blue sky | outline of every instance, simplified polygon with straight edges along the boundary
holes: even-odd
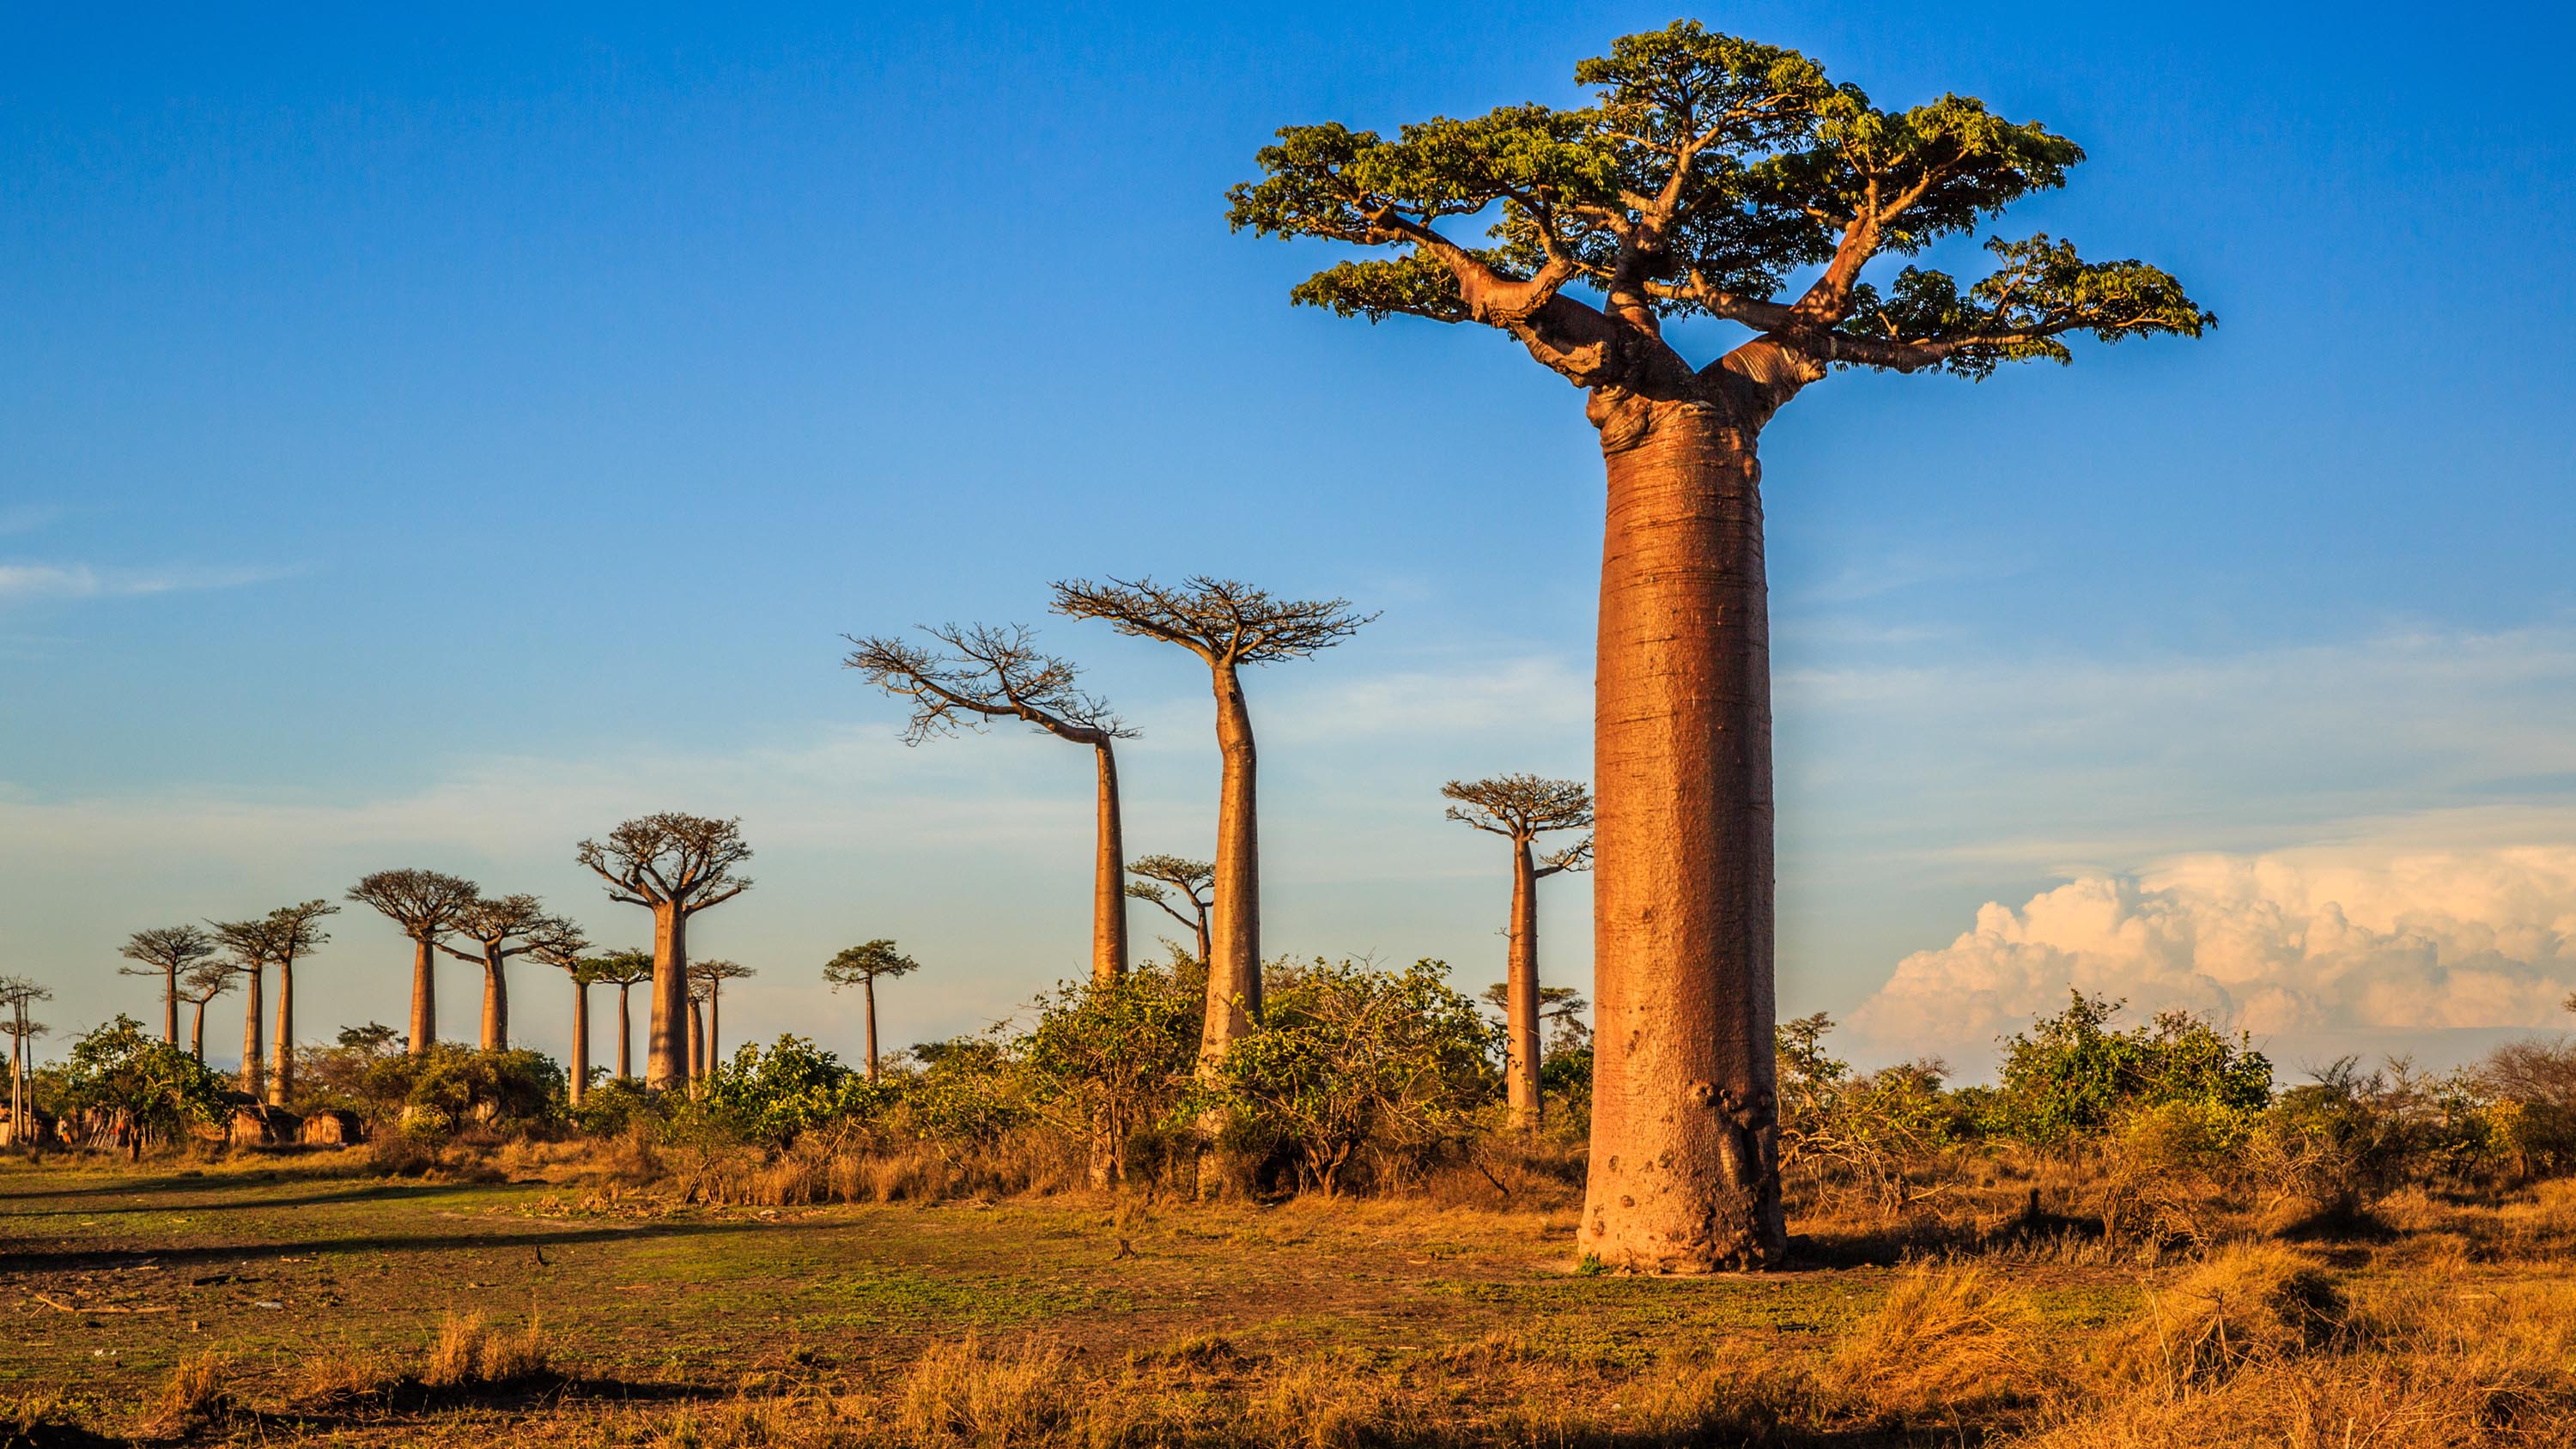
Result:
[[[1055,576],[1212,571],[1384,611],[1357,642],[1257,679],[1272,945],[1290,952],[1448,958],[1471,986],[1498,974],[1501,861],[1437,809],[1442,778],[1512,769],[1583,774],[1601,479],[1578,396],[1493,334],[1291,310],[1284,291],[1328,254],[1226,233],[1221,195],[1276,125],[1334,117],[1370,127],[1527,99],[1574,102],[1573,62],[1672,13],[1628,5],[1238,7],[554,8],[387,18],[316,6],[239,15],[0,11],[0,965],[51,979],[65,1025],[141,1000],[111,955],[132,928],[337,892],[367,869],[418,862],[549,895],[610,941],[643,938],[571,863],[572,842],[651,808],[744,815],[762,883],[698,934],[764,973],[729,1004],[728,1032],[848,1034],[847,1011],[808,983],[838,945],[892,934],[932,964],[888,1002],[896,1040],[975,1027],[1083,963],[1088,779],[1078,750],[1018,735],[900,747],[894,710],[837,667],[839,634],[950,619],[1036,619]],[[2563,21],[2535,6],[2432,21],[2418,11],[2175,11],[1756,5],[1700,12],[1710,24],[1803,49],[1886,104],[1963,90],[2086,145],[2072,184],[1998,224],[2168,265],[2223,322],[2206,340],[2100,347],[1984,383],[1840,375],[1795,402],[1764,441],[1780,686],[1783,1006],[1861,1016],[1875,1054],[1975,1051],[2053,969],[2125,994],[2253,1013],[2293,1056],[2354,1041],[2457,1053],[2576,981],[2576,756],[2570,311],[2563,241],[2576,214]],[[1202,681],[1172,652],[1063,622],[1046,631],[1148,730],[1128,761],[1134,846],[1205,854],[1215,778]],[[348,915],[304,987],[315,1028],[399,1013],[406,953],[383,923]],[[2256,1011],[2262,972],[2314,960],[2326,905],[2370,931],[2378,978],[2420,968],[2430,1001],[2395,1007],[2310,971],[2295,1010]],[[1567,980],[1589,974],[1583,883],[1551,882],[1546,950]],[[2109,885],[2097,940],[2024,905],[2085,880]],[[531,971],[525,1029],[542,1041],[562,1019]],[[2275,934],[2242,962],[2222,951],[2252,919]],[[1981,1015],[1893,1010],[1980,993]]]

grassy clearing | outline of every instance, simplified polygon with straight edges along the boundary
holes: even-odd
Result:
[[[2032,1442],[2072,1449],[2137,1444],[2565,1445],[2576,1429],[2576,1189],[2546,1190],[2491,1209],[2409,1199],[2361,1242],[2220,1242],[2196,1253],[2114,1252],[2065,1229],[2020,1240],[1962,1228],[1929,1252],[1879,1223],[1809,1225],[1812,1268],[1751,1278],[1658,1280],[1569,1272],[1570,1214],[1363,1200],[1181,1206],[1080,1198],[783,1208],[710,1206],[588,1182],[575,1164],[532,1161],[443,1181],[360,1177],[355,1156],[248,1159],[183,1170],[0,1167],[0,1291],[15,1341],[0,1361],[0,1442],[95,1442],[998,1445],[1938,1444]]]

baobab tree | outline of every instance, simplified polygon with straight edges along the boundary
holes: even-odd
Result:
[[[461,911],[481,895],[473,881],[435,871],[412,868],[376,872],[365,877],[346,893],[346,899],[370,906],[393,920],[414,946],[413,987],[409,1028],[409,1052],[415,1056],[427,1052],[436,1040],[435,964],[438,940],[452,927]]]
[[[1142,878],[1127,884],[1127,897],[1151,902],[1193,933],[1197,959],[1205,966],[1210,952],[1209,918],[1212,901],[1210,890],[1215,870],[1212,864],[1168,854],[1155,854],[1139,858],[1127,867],[1130,874]],[[1172,903],[1175,894],[1192,908],[1186,915]]]
[[[1509,840],[1512,852],[1512,888],[1505,988],[1507,1054],[1506,1077],[1510,1120],[1517,1129],[1535,1129],[1543,1113],[1539,1077],[1541,1025],[1536,881],[1562,871],[1586,869],[1592,849],[1590,837],[1541,859],[1533,844],[1542,833],[1590,827],[1593,822],[1592,800],[1580,781],[1545,779],[1529,774],[1511,774],[1473,781],[1451,780],[1441,790],[1451,802],[1446,817]]]
[[[483,967],[484,984],[479,1045],[482,1051],[506,1051],[508,1040],[507,964],[512,958],[551,946],[575,955],[586,946],[577,927],[567,918],[546,911],[538,896],[521,893],[496,897],[478,897],[459,908],[448,931],[469,941],[473,949],[462,949],[442,938],[435,944],[445,954]]]
[[[239,1074],[240,1090],[255,1101],[265,1100],[264,986],[266,969],[274,961],[273,933],[267,917],[208,922],[224,953],[224,960],[244,982],[245,1000],[244,1040]]]
[[[710,1067],[721,1060],[720,1039],[720,1015],[721,995],[725,982],[751,977],[757,974],[755,969],[727,959],[711,958],[691,962],[688,969],[694,990],[703,990],[707,1013],[707,1044],[704,1060]]]
[[[615,986],[618,991],[618,1031],[616,1076],[622,1081],[633,1080],[631,1057],[632,1028],[629,998],[634,985],[651,981],[654,969],[652,953],[629,949],[593,958],[591,965],[595,981]]]
[[[202,1065],[204,1059],[204,1035],[206,1007],[218,996],[232,987],[240,974],[233,962],[220,956],[199,962],[182,980],[180,996],[193,1007],[190,1038],[192,1057]]]
[[[1260,1012],[1261,995],[1255,741],[1239,673],[1243,667],[1306,657],[1343,641],[1377,616],[1353,613],[1347,600],[1285,600],[1232,580],[1196,576],[1173,588],[1149,580],[1064,581],[1053,584],[1054,611],[1071,617],[1102,620],[1122,634],[1155,639],[1190,650],[1210,668],[1216,706],[1216,733],[1221,755],[1221,778],[1211,898],[1207,999],[1200,1072],[1211,1076],[1225,1052]]]
[[[118,954],[139,964],[120,968],[120,974],[162,979],[164,1002],[164,1041],[175,1046],[178,1040],[178,1008],[181,979],[200,962],[218,953],[220,947],[205,930],[193,923],[133,932]]]
[[[568,1101],[577,1107],[585,1100],[590,1069],[588,990],[600,980],[599,959],[586,955],[590,945],[575,933],[539,942],[530,951],[531,958],[565,972],[573,988],[573,1004],[568,1081]]]
[[[10,1036],[10,1142],[19,1143],[26,1141],[31,1116],[32,1096],[27,1084],[33,1040],[51,1029],[28,1014],[31,1003],[52,999],[52,990],[25,976],[0,976],[0,1031]]]
[[[675,812],[664,812],[625,821],[603,842],[587,839],[577,846],[577,860],[606,881],[612,900],[649,908],[654,918],[654,969],[647,1049],[646,1085],[654,1091],[686,1086],[689,1075],[687,1032],[688,999],[686,929],[690,918],[749,889],[754,882],[736,869],[754,853],[741,836],[738,819],[721,820]]]
[[[892,636],[848,637],[854,648],[844,662],[880,688],[913,702],[904,737],[906,744],[984,727],[989,719],[1011,718],[1093,751],[1096,780],[1096,811],[1092,962],[1095,981],[1108,981],[1124,973],[1128,964],[1120,794],[1114,745],[1136,733],[1117,718],[1105,701],[1080,689],[1076,665],[1035,648],[1033,631],[1024,626],[948,625],[922,629],[944,650],[934,650]]]
[[[899,951],[894,940],[881,938],[842,950],[823,967],[823,979],[836,990],[855,985],[862,989],[864,1004],[866,1072],[870,1082],[879,1080],[879,1060],[875,986],[877,980],[899,978],[920,969],[917,961]]]
[[[1786,1249],[1778,1173],[1773,980],[1773,800],[1759,435],[1779,408],[1838,367],[1983,377],[2006,361],[2069,359],[2068,337],[2196,336],[2213,321],[2168,273],[2136,260],[2092,262],[2050,237],[1988,242],[1996,270],[1965,289],[1943,272],[1909,264],[1882,288],[1862,276],[1870,262],[1970,231],[2026,193],[2058,187],[2083,152],[2037,123],[2012,123],[1957,94],[1906,110],[1884,110],[1798,53],[1710,32],[1689,21],[1622,39],[1574,72],[1594,103],[1575,110],[1527,104],[1404,126],[1394,139],[1334,123],[1286,127],[1256,158],[1261,178],[1231,190],[1230,223],[1268,236],[1319,238],[1391,254],[1337,262],[1294,288],[1291,300],[1373,320],[1399,315],[1496,327],[1584,393],[1608,475],[1596,671],[1598,1061],[1582,1251],[1614,1267],[1698,1272],[1776,1262]],[[1711,362],[1694,365],[1664,333],[1667,318],[1712,317],[1753,334]],[[1451,231],[1486,221],[1481,241]]]
[[[341,909],[320,898],[273,910],[263,921],[270,960],[278,967],[279,979],[274,1071],[269,1078],[269,1103],[284,1105],[294,1086],[294,968],[298,960],[331,939],[319,926],[320,919]]]

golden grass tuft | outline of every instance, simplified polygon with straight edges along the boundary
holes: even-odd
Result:
[[[1879,1413],[1903,1417],[1953,1416],[1959,1408],[2020,1398],[2034,1390],[2042,1352],[2036,1314],[2025,1296],[2002,1285],[1990,1270],[1981,1267],[1947,1268],[1921,1265],[1900,1275],[1877,1310],[1837,1347],[1826,1369],[1828,1384]]]
[[[160,1437],[182,1437],[228,1414],[237,1406],[228,1386],[236,1368],[231,1357],[210,1350],[183,1358],[174,1368],[147,1420],[147,1432]]]
[[[1060,1348],[1029,1344],[1002,1351],[988,1350],[977,1336],[928,1346],[904,1378],[896,1395],[896,1419],[911,1441],[924,1445],[998,1446],[1048,1443],[1075,1419],[1081,1403],[1069,1382],[1064,1354]]]
[[[550,1356],[541,1320],[533,1314],[518,1334],[496,1332],[480,1313],[446,1316],[420,1375],[420,1383],[429,1388],[450,1390],[513,1386],[544,1375],[548,1370]]]
[[[2222,1381],[2245,1365],[2288,1360],[2325,1345],[2343,1328],[2347,1304],[2332,1278],[2314,1261],[2277,1245],[2236,1246],[2217,1254],[2156,1296],[2143,1314],[2110,1344],[2111,1371],[2119,1377],[2160,1387],[2175,1396]]]

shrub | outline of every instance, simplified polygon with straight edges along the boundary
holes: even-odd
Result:
[[[1931,1057],[1856,1077],[1846,1063],[1827,1054],[1822,1041],[1835,1024],[1823,1012],[1781,1024],[1775,1029],[1781,1114],[1780,1137],[1783,1171],[1858,1184],[1884,1207],[1903,1207],[1912,1189],[1911,1177],[1927,1168],[1960,1138],[1955,1110],[1945,1093],[1946,1065]]]
[[[1033,1004],[1038,1016],[1032,1029],[1014,1045],[1021,1098],[1031,1115],[1059,1133],[1092,1144],[1095,1174],[1124,1181],[1136,1133],[1168,1118],[1188,1084],[1199,1044],[1205,985],[1204,968],[1188,957],[1178,957],[1170,964],[1142,966],[1110,982],[1065,983]]]
[[[1211,1103],[1232,1116],[1231,1146],[1287,1152],[1302,1183],[1332,1194],[1355,1155],[1367,1148],[1395,1173],[1416,1165],[1442,1141],[1463,1134],[1469,1117],[1500,1089],[1491,1058],[1499,1034],[1470,999],[1447,985],[1445,964],[1425,960],[1399,973],[1319,960],[1311,965],[1275,965],[1266,983],[1264,1017],[1251,1032],[1237,1040],[1221,1066]]]
[[[470,1122],[527,1125],[555,1119],[568,1092],[563,1071],[552,1059],[529,1049],[485,1052],[450,1043],[436,1043],[423,1053],[391,1055],[376,1062],[365,1073],[365,1092],[379,1114],[399,1112],[406,1132],[433,1141]]]
[[[2071,991],[2069,1008],[2003,1040],[2002,1083],[1990,1101],[1989,1130],[2043,1146],[2102,1134],[2130,1109],[2185,1101],[2245,1117],[2264,1110],[2272,1098],[2272,1065],[2243,1035],[2230,1039],[2200,1017],[2186,1012],[2160,1012],[2149,1025],[2116,1032],[2109,1026],[2123,1004]]]
[[[886,1092],[843,1065],[833,1053],[804,1038],[783,1034],[767,1052],[749,1043],[701,1080],[697,1098],[687,1109],[738,1140],[783,1148],[804,1134],[840,1122],[872,1116]]]
[[[138,1153],[147,1138],[168,1141],[192,1126],[219,1122],[229,1112],[228,1084],[183,1049],[147,1036],[138,1020],[121,1013],[111,1021],[76,1039],[63,1068],[53,1076],[54,1099],[62,1111],[92,1110],[124,1121],[130,1147]]]

